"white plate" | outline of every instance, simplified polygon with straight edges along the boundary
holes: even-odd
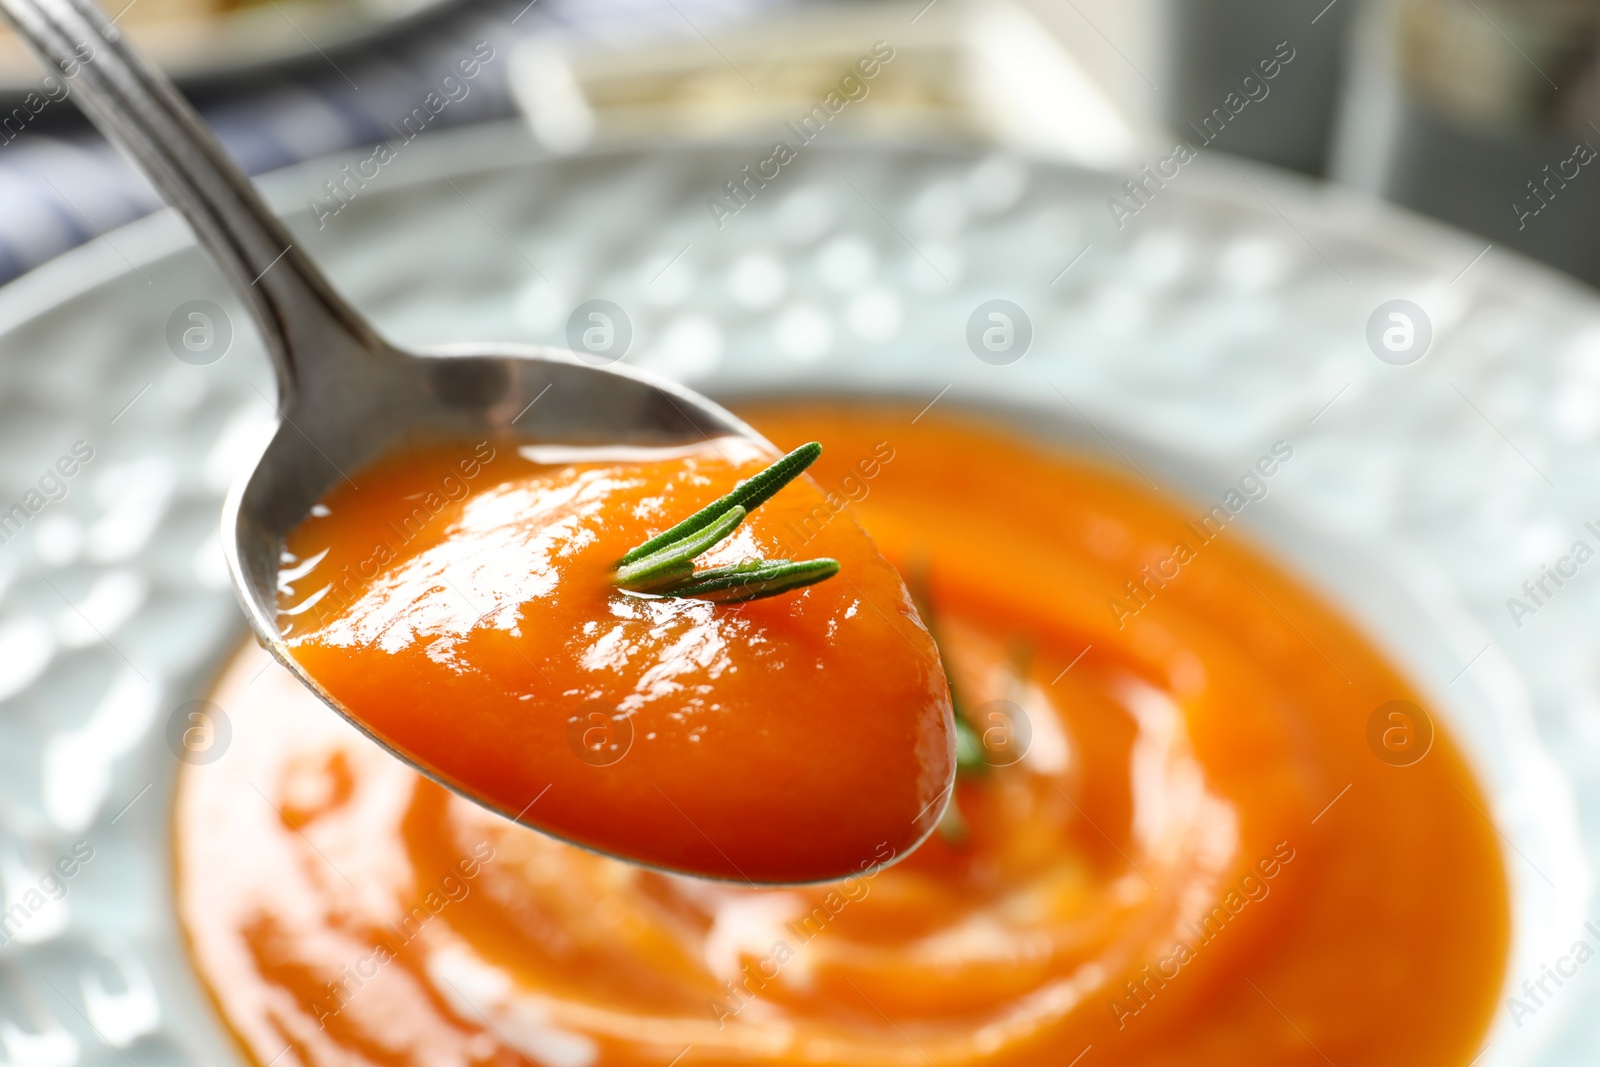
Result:
[[[348,160],[316,160],[263,183],[333,280],[394,337],[417,344],[473,337],[565,343],[567,317],[589,298],[614,300],[632,321],[630,359],[718,394],[863,391],[990,408],[1143,471],[1177,493],[1210,500],[1271,440],[1292,440],[1297,459],[1249,519],[1251,533],[1359,620],[1435,700],[1485,777],[1515,887],[1513,988],[1583,937],[1600,794],[1590,758],[1600,734],[1592,635],[1600,606],[1592,579],[1576,578],[1517,628],[1504,602],[1581,536],[1600,475],[1600,305],[1553,273],[1412,218],[1272,173],[1204,160],[1188,165],[1119,230],[1106,204],[1124,178],[956,148],[900,148],[819,140],[720,226],[705,202],[770,147],[641,148],[542,160],[515,125],[459,130],[407,144],[334,215],[307,205]],[[173,218],[159,215],[72,253],[0,292],[0,513],[81,439],[95,454],[0,552],[0,879],[7,909],[29,902],[45,868],[82,840],[95,856],[0,949],[0,1058],[13,1064],[232,1063],[237,1058],[187,965],[170,903],[168,815],[176,761],[164,738],[179,705],[200,697],[242,631],[215,541],[220,494],[271,416],[272,377],[248,323]],[[1592,1063],[1584,1022],[1600,1005],[1600,966],[1583,970],[1519,1027],[1503,1005],[1482,1065]],[[1422,305],[1436,334],[1426,359],[1408,367],[1380,362],[1364,340],[1369,315],[1395,297]],[[1018,363],[992,366],[967,349],[967,319],[982,301],[999,298],[1021,305],[1032,324],[1032,347]],[[179,361],[167,341],[169,319],[189,300],[215,301],[232,324],[232,350],[208,366]]]

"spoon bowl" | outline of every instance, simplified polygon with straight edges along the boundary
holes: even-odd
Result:
[[[238,598],[258,641],[335,711],[398,758],[460,793],[459,785],[441,778],[372,731],[320,685],[289,652],[278,598],[284,539],[328,492],[343,482],[359,487],[360,470],[382,456],[437,442],[488,440],[524,444],[668,446],[735,434],[764,440],[742,421],[694,392],[628,368],[591,366],[564,349],[512,344],[459,344],[409,352],[386,344],[326,369],[335,376],[316,389],[291,391],[289,404],[278,403],[279,420],[254,466],[233,481],[222,510],[222,547]],[[462,794],[482,805],[484,798]]]

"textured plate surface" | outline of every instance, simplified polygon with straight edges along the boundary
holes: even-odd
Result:
[[[1578,540],[1600,545],[1583,522],[1600,516],[1600,304],[1556,275],[1427,224],[1270,173],[1201,159],[1117,227],[1106,204],[1125,178],[979,152],[818,142],[731,213],[706,203],[771,147],[631,149],[561,160],[541,159],[514,125],[463,130],[409,143],[339,204],[308,205],[348,160],[323,160],[269,178],[266,188],[337,284],[396,339],[416,344],[474,338],[567,344],[569,319],[587,300],[610,300],[628,321],[627,361],[681,378],[722,398],[783,392],[892,394],[922,404],[991,408],[1199,503],[1214,500],[1273,439],[1292,441],[1296,461],[1242,520],[1253,535],[1372,631],[1446,714],[1488,783],[1517,898],[1512,988],[1570,949],[1594,911],[1589,863],[1600,841],[1600,681],[1594,665],[1600,591],[1582,574],[1519,620],[1505,602]],[[36,1065],[234,1063],[236,1056],[188,968],[170,904],[168,817],[177,761],[167,739],[243,632],[217,547],[217,511],[227,483],[273,419],[271,375],[248,322],[172,217],[160,216],[113,233],[0,291],[0,516],[19,503],[25,522],[0,529],[0,811],[0,1063]],[[1600,971],[1584,967],[1536,1011],[1515,1021],[1503,1005],[1481,1064],[1591,1064]],[[1367,345],[1368,318],[1392,299],[1413,300],[1432,321],[1432,348],[1411,366],[1381,362]],[[1032,337],[1022,358],[982,349],[983,303],[999,299],[1020,308]],[[44,877],[77,847],[79,860],[67,880]],[[70,478],[47,472],[78,448]]]

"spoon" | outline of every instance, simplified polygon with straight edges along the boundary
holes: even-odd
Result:
[[[189,224],[257,323],[276,372],[278,425],[253,468],[234,482],[223,509],[222,544],[237,595],[259,642],[332,709],[420,773],[438,778],[375,735],[319,686],[289,653],[278,625],[277,582],[283,539],[331,488],[379,457],[420,441],[515,436],[520,442],[571,445],[677,445],[735,434],[772,447],[742,420],[689,389],[625,367],[589,365],[565,350],[516,344],[460,344],[409,352],[387,341],[338,295],[168,79],[135,54],[116,27],[88,0],[0,0],[0,11],[48,66],[70,80],[73,97],[110,140],[122,148]],[[467,798],[515,819],[513,814],[458,789]]]

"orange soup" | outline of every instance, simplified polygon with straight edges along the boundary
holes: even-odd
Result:
[[[1482,793],[1447,733],[1400,759],[1369,740],[1369,720],[1387,703],[1422,701],[1384,656],[1318,598],[1227,530],[1110,472],[1050,453],[977,422],[895,409],[782,406],[747,413],[780,446],[819,438],[827,450],[812,472],[822,493],[772,532],[822,541],[835,526],[858,520],[922,595],[969,734],[954,803],[939,830],[908,857],[886,846],[848,878],[803,888],[763,889],[661,873],[589,853],[500,818],[417,775],[357,733],[252,648],[228,671],[213,697],[232,720],[232,746],[215,763],[184,768],[175,812],[178,905],[200,975],[247,1056],[258,1065],[838,1065],[1213,1065],[1466,1066],[1477,1054],[1502,978],[1509,936],[1506,877]],[[806,756],[825,767],[884,757],[881,738],[831,719],[809,733]]]
[[[744,439],[723,438],[676,450],[443,447],[387,458],[336,489],[288,539],[280,601],[291,655],[362,726],[443,781],[538,829],[606,852],[677,871],[765,884],[839,878],[914,847],[938,821],[954,770],[949,691],[938,654],[899,577],[848,514],[799,537],[793,532],[828,499],[808,477],[791,482],[695,562],[711,569],[752,559],[831,558],[841,569],[832,579],[773,597],[734,604],[633,592],[613,585],[618,558],[722,496],[779,457]],[[850,736],[843,748],[824,739]]]

